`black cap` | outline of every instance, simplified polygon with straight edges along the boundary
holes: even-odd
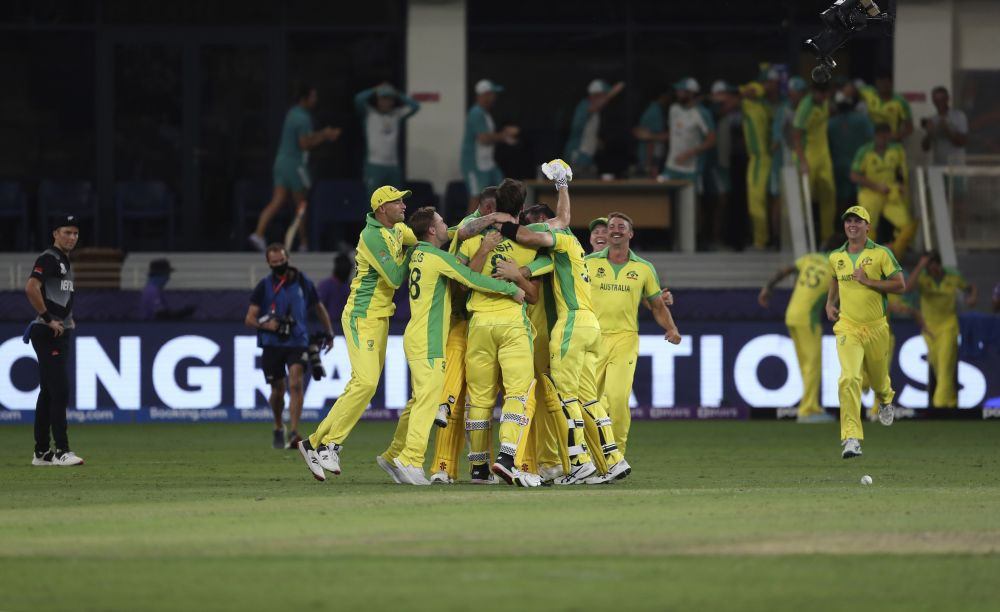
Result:
[[[151,276],[165,276],[174,270],[167,259],[158,259],[150,261],[149,270],[148,274]]]
[[[79,221],[77,216],[71,214],[69,215],[61,214],[54,218],[52,225],[52,231],[58,230],[59,228],[66,227],[80,227]]]

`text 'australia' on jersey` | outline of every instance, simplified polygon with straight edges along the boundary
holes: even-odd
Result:
[[[853,275],[855,268],[862,268],[869,279],[880,280],[889,279],[897,273],[901,273],[901,269],[892,252],[887,248],[868,240],[863,250],[856,254],[847,252],[847,243],[830,253],[829,261],[839,289],[840,306],[839,310],[841,319],[853,324],[866,325],[874,324],[886,320],[887,310],[887,299],[885,294],[864,285],[854,279]]]
[[[661,289],[657,273],[650,263],[629,250],[627,262],[620,264],[612,264],[608,257],[609,247],[586,256],[587,269],[590,273],[590,286],[594,309],[601,327],[602,333],[638,332],[638,310],[641,300],[655,298],[660,295]]]
[[[366,218],[366,225],[362,232],[357,246],[356,259],[357,273],[351,284],[351,292],[344,310],[344,315],[362,318],[374,318],[391,316],[395,309],[392,299],[395,291],[406,278],[407,268],[404,262],[405,256],[405,246],[416,245],[416,238],[412,231],[404,223],[398,223],[390,228],[383,226],[370,212]]]
[[[495,270],[496,262],[501,260],[514,261],[519,267],[525,266],[536,258],[536,249],[521,245],[508,239],[504,239],[489,253],[482,268],[476,271],[490,277]],[[520,320],[524,316],[523,306],[506,297],[476,292],[472,292],[469,297],[466,306],[470,313],[510,314],[516,320]],[[459,251],[464,261],[471,261],[482,243],[484,233],[473,237],[463,242]]]

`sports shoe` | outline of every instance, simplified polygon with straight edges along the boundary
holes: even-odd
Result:
[[[543,482],[548,482],[550,483],[556,479],[565,475],[561,465],[539,465],[539,476]]]
[[[491,473],[489,464],[471,465],[470,480],[470,484],[487,485],[493,485],[498,484],[498,479]]]
[[[396,484],[404,484],[403,480],[401,480],[400,476],[397,472],[395,465],[391,462],[387,460],[379,454],[376,458],[377,465],[391,477]]]
[[[429,479],[432,484],[451,484],[455,481],[449,476],[447,472],[442,470],[434,473]]]
[[[616,480],[621,480],[627,477],[631,472],[631,467],[623,457],[620,461],[609,467],[608,471],[606,475],[609,482]]]
[[[557,478],[553,483],[557,485],[565,485],[582,484],[583,480],[595,474],[597,470],[596,467],[592,461],[590,461],[572,467],[570,473],[563,477]]]
[[[393,461],[396,471],[403,483],[414,485],[430,485],[431,483],[426,477],[422,467],[418,466],[412,466],[404,465],[398,458],[394,458]]]
[[[842,458],[847,459],[863,455],[862,454],[861,446],[859,440],[852,438],[848,438],[843,443]]]
[[[318,459],[319,465],[324,469],[336,475],[341,474],[339,452],[342,448],[342,445],[332,444],[322,445],[315,451]]]
[[[515,472],[518,472],[514,465],[514,458],[506,453],[499,453],[496,460],[492,466],[491,471],[505,481],[509,485],[515,484],[514,480]]]
[[[894,419],[894,406],[890,403],[885,404],[880,404],[878,414],[878,421],[884,426],[892,426]]]
[[[596,472],[595,473],[581,481],[580,484],[589,485],[597,485],[610,484],[614,479],[610,479],[608,474],[600,474]]]
[[[298,444],[302,439],[297,432],[293,431],[288,433],[288,440],[287,444],[285,448],[293,450],[297,448]]]
[[[54,455],[53,451],[49,450],[44,453],[35,452],[33,453],[32,464],[34,466],[50,466],[54,465],[53,461]]]
[[[266,242],[264,238],[260,236],[255,233],[251,233],[247,239],[250,244],[258,251],[263,252],[266,250]]]
[[[284,429],[275,429],[272,434],[272,448],[277,449],[286,449],[285,443],[284,434]]]
[[[450,410],[447,404],[441,404],[438,409],[436,416],[434,420],[434,425],[440,428],[446,428],[448,424],[448,418],[450,415]]]
[[[831,415],[825,412],[817,413],[806,415],[800,415],[796,417],[796,422],[802,424],[816,424],[833,422],[836,419]]]
[[[54,454],[52,460],[52,465],[61,466],[75,466],[84,464],[84,460],[71,451],[61,451],[57,449]]]
[[[317,453],[308,439],[304,439],[298,444],[298,448],[309,470],[314,478],[319,481],[325,481],[326,477],[323,469],[319,462]]]

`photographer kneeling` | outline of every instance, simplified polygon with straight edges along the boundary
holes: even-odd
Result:
[[[324,376],[318,357],[319,347],[329,351],[333,345],[332,325],[325,307],[319,300],[313,283],[299,270],[289,266],[287,252],[281,244],[272,244],[267,247],[265,254],[271,273],[257,284],[250,298],[250,304],[245,320],[247,326],[257,330],[258,346],[263,348],[262,365],[265,378],[271,388],[269,403],[273,411],[275,428],[273,439],[273,448],[296,448],[300,439],[297,432],[303,404],[305,364],[313,357],[314,378]],[[311,348],[306,322],[309,308],[315,309],[315,314],[325,330]],[[290,429],[286,445],[282,417],[286,387],[286,366],[290,401]],[[309,355],[310,348],[317,354]]]

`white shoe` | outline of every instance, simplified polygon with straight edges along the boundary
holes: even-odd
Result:
[[[455,481],[450,478],[446,471],[438,471],[433,474],[429,479],[432,484],[451,484]]]
[[[84,464],[84,460],[71,451],[60,452],[57,450],[52,459],[52,465],[61,466],[75,466]]]
[[[390,462],[380,455],[376,456],[376,464],[391,477],[396,484],[404,484],[399,475],[394,464]]]
[[[596,472],[595,473],[581,481],[580,484],[589,485],[595,485],[610,484],[614,479],[610,479],[608,474],[600,474]]]
[[[843,443],[842,458],[847,459],[863,455],[862,454],[861,446],[859,440],[852,438],[848,438]]]
[[[315,451],[317,455],[320,467],[336,475],[340,475],[341,471],[339,453],[343,446],[336,444],[329,444],[327,445],[322,445]]]
[[[609,467],[607,475],[606,474],[608,481],[621,480],[627,477],[631,472],[631,467],[623,457],[620,461]]]
[[[304,439],[298,444],[298,448],[308,468],[315,479],[322,482],[326,479],[324,471],[322,467],[319,463],[318,455],[311,445],[308,439]]]
[[[393,461],[396,471],[403,483],[414,485],[430,485],[431,483],[426,477],[422,467],[405,465],[396,457]]]
[[[37,453],[33,453],[32,460],[32,466],[50,466],[54,465],[53,461],[54,453],[50,450],[40,455]]]
[[[548,465],[550,466],[540,465],[539,468],[539,476],[543,482],[551,482],[563,476],[564,472],[561,465]]]
[[[577,466],[573,466],[569,474],[561,478],[557,478],[553,483],[557,485],[565,485],[582,484],[583,480],[595,474],[597,470],[592,460]]]
[[[450,410],[447,404],[441,404],[438,409],[436,416],[434,420],[434,425],[440,428],[446,428],[448,425],[448,418],[450,415]]]
[[[253,233],[248,236],[248,241],[257,251],[264,252],[266,249],[266,242],[263,237],[259,236],[255,233]]]
[[[480,485],[494,485],[499,484],[498,478],[491,472],[489,463],[471,467],[470,476],[470,483]]]
[[[890,403],[886,404],[880,404],[879,408],[878,417],[879,422],[884,426],[892,426],[894,419],[894,406]]]

